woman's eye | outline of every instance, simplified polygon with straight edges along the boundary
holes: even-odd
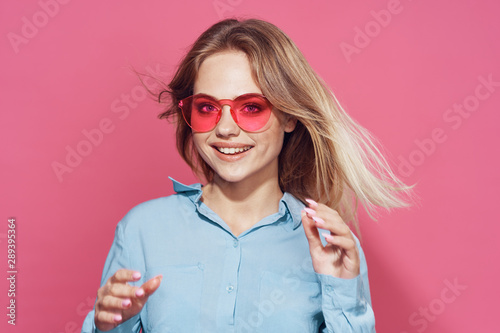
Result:
[[[198,110],[201,112],[211,113],[212,112],[216,112],[218,111],[216,107],[214,105],[210,104],[202,104],[198,106]]]
[[[261,107],[257,105],[253,104],[248,104],[243,107],[243,111],[249,113],[255,113],[261,111]]]

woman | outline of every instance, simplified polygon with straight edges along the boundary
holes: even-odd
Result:
[[[189,166],[205,179],[205,186],[198,184],[187,186],[173,180],[175,195],[146,202],[132,209],[118,225],[114,241],[106,262],[95,308],[87,317],[82,331],[153,332],[374,332],[374,320],[369,291],[366,261],[359,243],[346,223],[351,221],[356,228],[355,208],[359,200],[370,213],[375,206],[394,207],[406,205],[398,194],[409,194],[409,189],[396,178],[364,129],[349,118],[288,37],[272,24],[258,20],[224,20],[211,27],[199,37],[183,60],[170,84],[159,96],[161,101],[168,95],[169,107],[160,117],[177,119],[177,148]]]

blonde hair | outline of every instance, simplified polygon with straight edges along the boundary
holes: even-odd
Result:
[[[222,51],[237,50],[245,53],[250,62],[254,78],[264,94],[276,109],[299,120],[294,131],[285,135],[285,140],[279,158],[279,184],[282,190],[290,193],[302,201],[307,198],[323,203],[338,211],[344,220],[352,222],[357,230],[356,213],[360,201],[372,218],[376,206],[388,208],[408,206],[403,197],[410,198],[411,188],[400,181],[392,171],[369,132],[355,122],[342,108],[332,93],[314,71],[291,39],[278,28],[270,23],[257,19],[242,20],[228,19],[217,23],[204,32],[196,41],[181,62],[177,71],[167,88],[158,95],[160,103],[167,96],[169,105],[159,118],[175,118],[177,124],[176,135],[178,151],[190,167],[209,182],[213,179],[214,172],[203,160],[193,146],[191,130],[184,121],[177,104],[182,99],[191,95],[198,70],[202,62],[209,56]]]

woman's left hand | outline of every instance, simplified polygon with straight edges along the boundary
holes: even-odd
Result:
[[[360,260],[357,245],[354,237],[350,229],[340,216],[337,211],[308,199],[309,207],[302,211],[302,221],[306,236],[308,240],[313,267],[316,273],[330,275],[341,278],[349,279],[358,276],[360,272]],[[327,231],[322,233],[328,243],[324,247],[319,234],[318,228]]]

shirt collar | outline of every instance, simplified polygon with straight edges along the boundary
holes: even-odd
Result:
[[[287,212],[291,216],[293,223],[293,230],[300,226],[301,222],[301,210],[306,206],[291,194],[287,192],[285,192],[279,203],[279,213],[284,216]],[[192,200],[195,204],[199,205],[200,200],[202,195],[202,186],[199,182],[191,185],[186,185],[181,183],[177,181],[171,177],[168,178],[173,182],[173,188],[176,193],[182,193]]]

